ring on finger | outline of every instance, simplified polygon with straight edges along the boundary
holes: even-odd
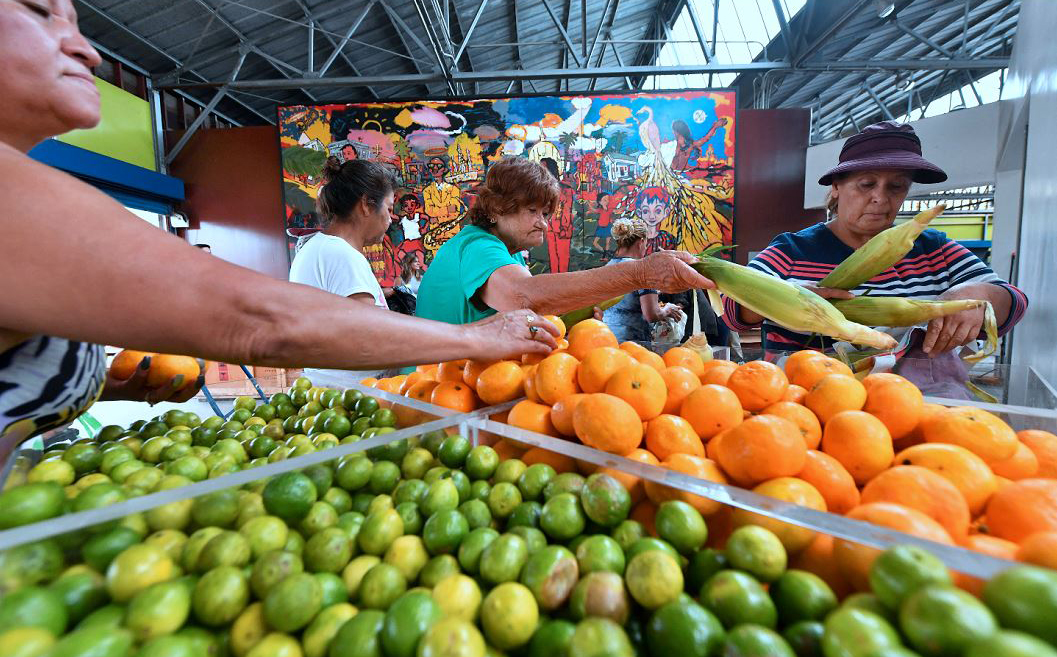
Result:
[[[539,331],[539,327],[535,326],[530,326],[529,329],[530,335],[530,339],[535,340]]]
[[[530,326],[535,322],[537,318],[532,314],[528,314],[526,318],[526,323]]]

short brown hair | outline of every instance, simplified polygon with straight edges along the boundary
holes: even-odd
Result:
[[[507,157],[492,165],[488,170],[484,184],[475,189],[477,197],[467,216],[467,221],[471,224],[486,228],[495,217],[515,212],[526,206],[536,204],[542,206],[547,214],[552,213],[559,197],[559,185],[554,176],[538,163],[525,158],[515,157]]]

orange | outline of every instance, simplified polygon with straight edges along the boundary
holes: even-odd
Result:
[[[781,400],[786,391],[789,382],[784,373],[779,367],[766,361],[758,360],[739,365],[731,374],[726,384],[738,397],[743,408],[748,411],[757,412]]]
[[[538,463],[543,463],[551,466],[557,473],[576,472],[576,465],[575,460],[568,456],[539,447],[533,447],[527,451],[521,456],[521,460],[527,465],[532,465]]]
[[[953,541],[942,526],[930,517],[919,511],[888,502],[877,502],[869,504],[863,504],[851,510],[846,517],[863,521],[947,545],[953,545]],[[833,555],[841,573],[854,589],[861,591],[869,591],[869,583],[868,576],[870,567],[880,551],[860,544],[836,538],[833,545]]]
[[[1046,531],[1031,534],[1021,542],[1015,556],[1016,560],[1052,569],[1057,571],[1057,531]]]
[[[843,515],[860,503],[860,493],[851,475],[840,462],[822,451],[808,450],[806,455],[805,466],[796,476],[814,486],[824,498],[828,511]]]
[[[709,384],[726,385],[729,377],[738,366],[738,364],[731,361],[723,360],[708,361],[704,365],[704,371],[700,378],[701,384]]]
[[[741,509],[734,509],[732,520],[735,527],[750,525],[760,526],[774,533],[782,543],[788,553],[794,554],[808,547],[816,539],[814,531]],[[779,477],[762,483],[753,488],[753,492],[787,502],[819,511],[827,511],[825,499],[816,488],[804,480],[792,477]]]
[[[987,533],[1019,543],[1034,533],[1057,531],[1057,479],[1024,479],[1005,486],[994,493],[988,503],[985,519]]]
[[[433,415],[404,405],[396,404],[392,408],[399,426],[413,426],[429,420],[436,419]],[[429,379],[425,379],[411,385],[407,390],[404,396],[425,403],[431,403],[433,389],[440,385],[439,382]]]
[[[695,376],[699,376],[704,373],[704,362],[698,353],[686,347],[673,347],[664,353],[662,359],[667,367],[678,366],[684,367],[691,371]]]
[[[694,390],[701,386],[699,378],[688,369],[682,366],[669,366],[660,372],[666,388],[666,399],[663,412],[670,414],[678,414],[684,399]]]
[[[467,360],[464,366],[462,376],[462,381],[473,389],[476,389],[478,379],[481,373],[488,367],[498,361],[481,361]]]
[[[127,380],[131,377],[144,358],[155,355],[153,352],[148,352],[125,349],[115,355],[111,363],[109,370],[109,376],[116,379],[123,380]]]
[[[719,463],[728,476],[740,485],[751,486],[772,478],[795,475],[803,469],[806,459],[806,447],[795,424],[784,418],[768,415],[758,415],[749,418],[737,426],[722,434],[722,439],[717,448]]]
[[[863,485],[890,466],[894,455],[891,438],[886,427],[880,420],[862,411],[849,410],[838,413],[825,425],[821,446],[823,451],[833,457],[845,467],[859,485]]]
[[[867,398],[862,410],[866,411],[881,420],[889,430],[893,440],[898,440],[910,434],[917,425],[921,416],[924,404],[922,393],[914,384],[899,375],[888,373],[879,373],[866,376],[862,382],[867,392]]]
[[[576,436],[573,424],[573,412],[578,402],[587,396],[585,393],[575,393],[565,397],[556,403],[551,408],[551,422],[560,435],[568,437]]]
[[[627,353],[634,358],[637,354],[640,355],[645,352],[649,351],[647,348],[633,341],[625,341],[618,345],[619,349]]]
[[[478,378],[476,389],[477,394],[486,405],[493,405],[511,401],[524,395],[524,372],[519,363],[512,361],[499,361],[486,368]]]
[[[492,446],[499,456],[501,461],[515,458],[519,458],[526,453],[526,446],[511,440],[505,439],[501,439]]]
[[[524,365],[534,365],[539,363],[548,354],[534,353],[526,353],[521,355],[520,362]]]
[[[666,460],[671,454],[682,453],[705,457],[704,445],[689,423],[681,417],[674,415],[662,414],[649,421],[646,430],[646,447],[662,461]]]
[[[380,379],[373,377],[368,377],[360,380],[361,385],[369,387],[376,387]]]
[[[628,454],[639,446],[642,441],[643,428],[636,411],[629,403],[618,397],[603,393],[589,394],[578,402],[573,412],[573,423],[576,435],[583,444],[603,451],[620,455]]]
[[[1018,548],[1017,544],[1007,540],[983,534],[973,534],[960,542],[961,546],[971,550],[999,558],[1015,561]],[[962,573],[954,573],[954,582],[957,586],[978,597],[982,594],[985,581]]]
[[[926,441],[932,443],[943,443],[959,445],[978,455],[988,464],[1014,457],[1017,448],[1018,440],[1012,428],[998,417],[984,410],[973,407],[964,406],[947,408],[929,417],[922,425],[923,436]]]
[[[406,378],[406,375],[401,375],[397,376],[380,379],[377,385],[377,389],[394,394],[399,394],[399,390]]]
[[[465,366],[468,361],[464,359],[444,362],[439,364],[436,373],[436,379],[439,381],[463,381],[463,374]]]
[[[642,421],[647,421],[659,415],[664,408],[667,397],[667,393],[664,381],[660,374],[650,366],[639,363],[633,363],[621,369],[610,377],[605,388],[606,393],[622,399],[633,407]]]
[[[536,366],[534,386],[536,393],[544,403],[553,405],[569,395],[580,392],[577,378],[578,360],[567,353],[557,353],[548,356]]]
[[[1047,431],[1030,429],[1017,432],[1018,439],[1030,448],[1036,456],[1039,465],[1036,477],[1057,478],[1057,435]]]
[[[599,347],[588,352],[578,365],[577,380],[582,391],[588,393],[604,392],[607,381],[619,370],[631,364],[632,358],[625,352],[615,347]]]
[[[779,401],[763,409],[760,413],[766,415],[773,415],[786,418],[796,424],[808,449],[816,449],[821,441],[822,427],[814,413],[802,405],[787,401]]]
[[[535,402],[542,402],[536,389],[535,372],[537,368],[537,364],[527,365],[522,364],[522,368],[525,374],[524,383],[524,390],[526,398]]]
[[[428,364],[426,365],[420,365],[416,366],[415,371],[434,376],[440,364]]]
[[[168,385],[175,376],[183,375],[183,383],[181,389],[194,385],[200,373],[200,368],[198,362],[195,358],[188,356],[165,354],[156,354],[151,357],[151,362],[147,377],[147,386],[153,388],[157,388]]]
[[[638,477],[617,468],[604,467],[597,469],[598,473],[606,474],[618,480],[630,493],[632,504],[636,504],[643,499],[644,493],[643,481]],[[659,466],[660,462],[652,453],[644,449],[638,448],[625,456],[625,458],[649,465]]]
[[[941,524],[953,539],[961,540],[968,534],[970,518],[969,508],[964,498],[953,484],[939,474],[920,466],[896,466],[879,474],[862,489],[861,503],[890,502],[921,511]]]
[[[807,571],[816,575],[828,584],[838,599],[842,599],[853,591],[840,571],[833,556],[833,536],[821,533],[817,533],[812,543],[798,553],[790,555],[789,568]]]
[[[917,425],[907,434],[901,438],[893,441],[897,450],[901,450],[916,445],[921,444],[926,442],[923,435],[922,427],[925,421],[936,413],[943,411],[946,407],[939,404],[929,402],[925,402],[922,407]]]
[[[783,370],[791,382],[807,360],[819,357],[825,358],[826,356],[822,352],[810,349],[804,349],[790,354],[783,363]]]
[[[618,343],[611,330],[603,322],[593,319],[588,319],[575,324],[568,332],[568,352],[578,360],[584,358],[589,351],[597,347],[617,347]]]
[[[509,411],[507,421],[509,425],[542,434],[553,436],[559,435],[551,420],[551,407],[527,399],[519,402]]]
[[[466,384],[460,381],[445,381],[437,384],[433,389],[430,396],[430,403],[460,412],[471,412],[477,407],[477,395]]]
[[[407,376],[401,384],[397,392],[402,395],[406,395],[409,388],[420,380],[424,378],[422,373],[416,370],[407,375]]]
[[[657,506],[648,499],[644,499],[634,506],[629,513],[629,518],[642,524],[650,536],[656,537],[657,533],[655,525],[655,518],[657,510]]]
[[[802,404],[807,392],[807,390],[800,386],[795,384],[790,384],[786,390],[785,394],[783,396],[782,400]]]
[[[1033,477],[1038,473],[1039,463],[1037,456],[1027,445],[1018,441],[1017,448],[1013,456],[1007,459],[991,463],[990,467],[995,474],[1011,480],[1016,480]]]
[[[974,517],[982,512],[988,500],[998,487],[995,476],[985,462],[967,449],[958,446],[934,443],[926,443],[907,448],[896,454],[893,462],[897,465],[912,465],[925,467],[948,479],[962,494],[966,501],[970,512]]]
[[[743,419],[743,410],[737,396],[729,389],[721,385],[705,384],[694,390],[687,395],[680,407],[679,414],[688,421],[699,436],[706,441],[722,432],[739,425]]]
[[[831,374],[840,374],[851,377],[853,373],[847,365],[836,359],[820,354],[821,357],[807,358],[795,368],[795,374],[790,376],[789,381],[809,390],[824,377]]]
[[[543,318],[553,324],[559,330],[559,339],[564,339],[566,335],[567,329],[564,322],[560,317],[553,315],[544,315]]]
[[[696,478],[723,484],[728,484],[727,479],[716,463],[708,459],[688,454],[674,454],[661,463],[661,467]],[[679,489],[647,480],[644,484],[645,491],[650,500],[659,505],[665,501],[674,499],[683,501],[692,506],[704,516],[709,516],[721,510],[723,506],[720,502]]]
[[[852,376],[841,374],[829,374],[822,377],[810,388],[804,400],[804,404],[815,413],[824,426],[835,414],[849,410],[861,410],[865,403],[867,394],[864,386]]]

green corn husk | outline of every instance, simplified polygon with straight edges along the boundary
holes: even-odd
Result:
[[[803,333],[816,333],[842,340],[886,350],[895,347],[896,341],[891,336],[848,320],[831,304],[821,297],[801,286],[722,259],[705,256],[692,265],[698,272],[714,281],[719,291],[747,308],[788,329]],[[713,309],[720,315],[724,312],[715,290],[708,290]]]
[[[594,308],[597,307],[604,311],[616,305],[622,301],[625,295],[622,295],[605,301],[601,303],[588,306],[571,311],[561,315],[560,318],[564,323],[567,329],[580,322],[594,317]]]
[[[915,240],[934,218],[940,215],[946,207],[942,203],[918,214],[909,221],[887,229],[877,234],[842,262],[819,283],[819,287],[850,290],[855,288],[897,263],[912,249]]]
[[[869,326],[898,327],[916,326],[932,319],[983,306],[985,302],[981,300],[920,300],[897,297],[883,297],[859,296],[852,299],[831,300],[831,302],[848,320]]]

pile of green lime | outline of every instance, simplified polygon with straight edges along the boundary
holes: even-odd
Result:
[[[774,533],[754,525],[739,527],[719,546],[696,508],[680,500],[661,503],[649,528],[631,518],[632,495],[607,474],[557,473],[550,465],[500,459],[495,449],[440,430],[232,489],[160,506],[147,512],[0,553],[0,657],[482,657],[508,654],[524,657],[879,657],[936,656],[1057,657],[1057,572],[1033,567],[1016,567],[989,581],[980,600],[952,586],[949,572],[936,558],[919,548],[900,546],[881,553],[870,572],[871,590],[839,600],[827,583],[812,573],[788,568],[786,550]],[[240,469],[279,452],[359,439],[391,429],[394,424],[373,399],[356,393],[314,388],[306,382],[263,405],[240,400],[242,429],[254,436],[217,438],[203,446],[196,418],[165,417],[140,425],[137,436],[108,435],[98,444],[99,460],[71,447],[40,464],[63,462],[75,468],[71,481],[54,481],[37,471],[30,482],[3,493],[0,515],[9,528],[59,513],[94,508],[194,480],[167,469],[177,460],[161,458],[142,458],[150,440],[184,430],[211,455],[220,441],[230,440],[246,453],[262,435],[278,444],[234,463]],[[104,459],[119,447],[133,452],[141,466],[121,479]],[[134,478],[139,471],[157,471],[157,481],[140,489]]]

